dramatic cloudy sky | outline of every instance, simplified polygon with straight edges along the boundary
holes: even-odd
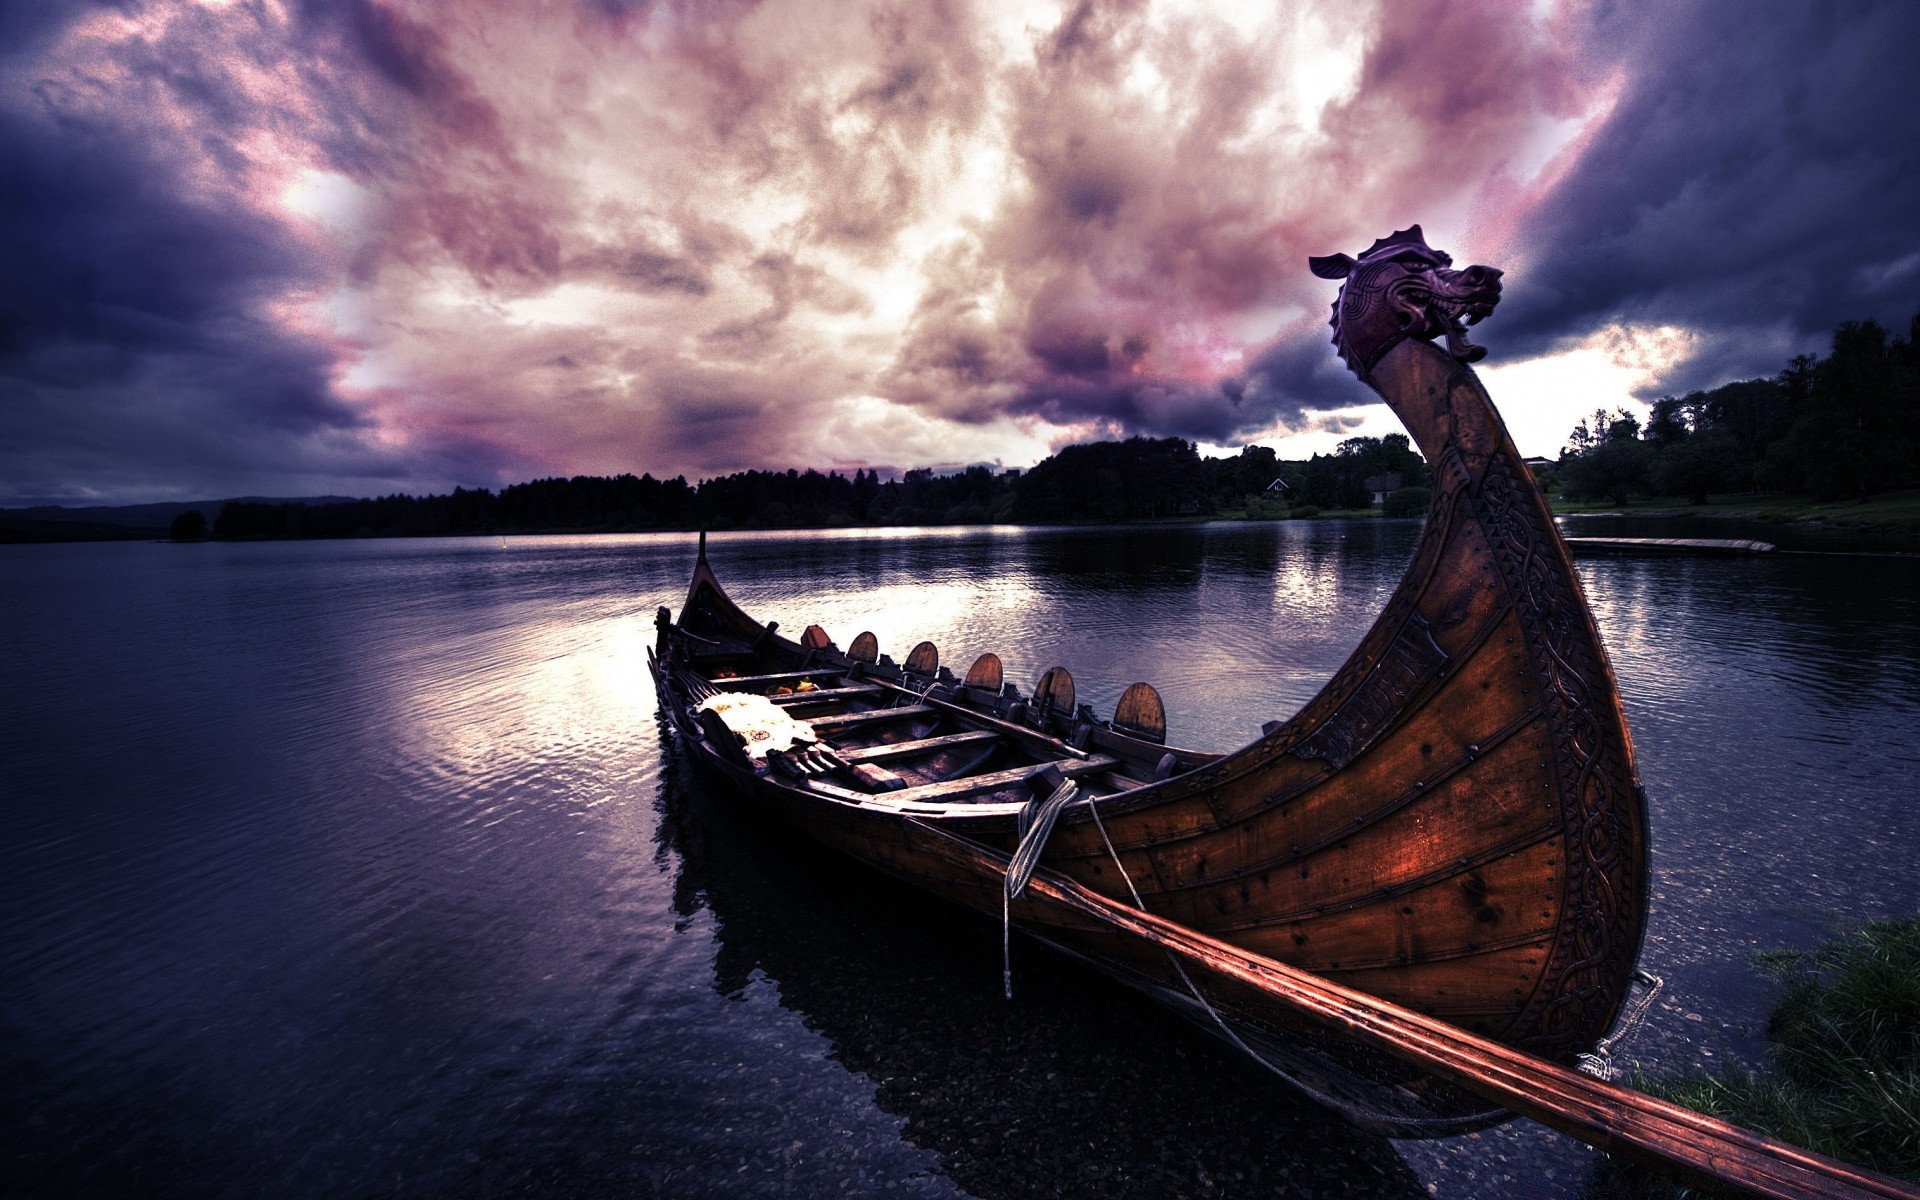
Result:
[[[1417,220],[1435,245],[1508,270],[1507,302],[1479,336],[1494,351],[1485,374],[1525,451],[1551,453],[1594,405],[1771,372],[1849,317],[1904,323],[1920,303],[1920,5],[1703,0],[1639,4],[1414,0],[1232,4],[806,0],[682,3],[606,0],[226,0],[73,4],[0,5],[0,504],[371,492],[507,482],[552,473],[710,474],[751,466],[1022,465],[1071,440],[1135,432],[1304,453],[1394,425],[1337,366],[1323,326],[1332,286],[1305,271],[1306,255],[1348,250]]]

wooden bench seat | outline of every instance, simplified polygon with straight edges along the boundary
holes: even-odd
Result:
[[[924,704],[911,704],[898,707],[804,719],[816,732],[833,731],[866,724],[936,715],[938,711]]]

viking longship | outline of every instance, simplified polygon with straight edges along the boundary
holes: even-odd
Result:
[[[1162,699],[1145,682],[1129,686],[1108,719],[1077,703],[1071,673],[1054,666],[1023,693],[988,652],[957,676],[924,641],[897,663],[863,632],[843,650],[817,625],[792,641],[731,602],[701,547],[681,613],[660,608],[650,664],[664,710],[685,753],[726,781],[752,808],[862,862],[989,915],[1159,998],[1347,1117],[1396,1138],[1457,1133],[1521,1112],[1608,1150],[1712,1188],[1762,1196],[1920,1197],[1920,1191],[1570,1069],[1593,1066],[1633,987],[1648,898],[1647,811],[1614,678],[1580,585],[1545,501],[1470,365],[1485,355],[1467,333],[1498,304],[1501,272],[1481,265],[1458,270],[1412,226],[1361,253],[1309,259],[1314,274],[1343,281],[1333,307],[1334,344],[1348,367],[1392,407],[1435,472],[1430,508],[1406,576],[1349,659],[1300,711],[1228,755],[1169,747]]]
[[[1240,750],[1223,755],[1169,746],[1163,702],[1149,684],[1132,684],[1107,718],[1078,703],[1070,671],[1055,666],[1024,692],[990,652],[955,674],[924,641],[896,662],[863,632],[843,649],[817,625],[793,641],[732,603],[701,548],[679,616],[661,608],[651,663],[664,707],[688,754],[735,786],[755,809],[879,869],[984,912],[1161,998],[1353,1119],[1399,1137],[1454,1132],[1499,1119],[1507,1110],[1361,1042],[1334,1037],[1261,988],[1179,953],[1108,910],[1125,909],[1264,961],[1277,962],[1543,1060],[1568,1065],[1607,1035],[1630,991],[1648,903],[1646,809],[1608,657],[1545,501],[1470,365],[1485,353],[1466,334],[1499,300],[1500,271],[1453,265],[1414,228],[1378,241],[1362,255],[1311,259],[1315,274],[1343,281],[1331,321],[1338,354],[1395,411],[1434,471],[1431,505],[1408,572],[1358,647],[1313,700]]]
[[[1024,693],[988,652],[957,676],[924,641],[896,663],[864,632],[843,650],[817,625],[792,641],[732,603],[701,549],[679,618],[662,608],[652,665],[662,702],[687,750],[775,818],[873,866],[1002,919],[1176,1005],[1348,1116],[1399,1136],[1458,1131],[1506,1112],[1360,1047],[1301,1037],[1296,1015],[1243,986],[1197,974],[1163,947],[1023,885],[1035,869],[1210,937],[1555,1062],[1569,1063],[1607,1034],[1629,992],[1647,907],[1646,816],[1625,721],[1606,655],[1546,503],[1469,364],[1484,355],[1465,332],[1498,303],[1501,272],[1483,266],[1457,270],[1414,227],[1378,241],[1362,255],[1312,259],[1314,273],[1344,281],[1333,311],[1334,344],[1351,370],[1389,403],[1435,470],[1424,531],[1404,580],[1350,658],[1311,702],[1243,749],[1224,755],[1168,746],[1163,702],[1148,683],[1132,684],[1108,719],[1077,703],[1070,671],[1055,666]]]

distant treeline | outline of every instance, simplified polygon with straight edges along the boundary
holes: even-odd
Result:
[[[699,482],[631,475],[542,479],[493,491],[461,488],[445,495],[388,497],[328,504],[231,502],[216,516],[211,535],[227,539],[480,534],[523,531],[624,531],[1118,521],[1211,516],[1228,509],[1271,518],[1370,505],[1367,479],[1397,473],[1412,499],[1422,502],[1428,469],[1404,435],[1348,439],[1333,453],[1301,461],[1281,461],[1270,447],[1248,446],[1237,457],[1207,458],[1181,438],[1134,439],[1069,446],[1025,472],[978,466],[944,476],[917,469],[896,480],[882,480],[876,472],[746,471]]]
[[[1575,428],[1556,471],[1565,494],[1624,503],[1631,495],[1683,495],[1700,504],[1713,492],[1801,491],[1826,499],[1863,498],[1877,491],[1920,486],[1920,316],[1914,317],[1906,338],[1893,337],[1875,321],[1843,323],[1837,330],[1828,356],[1797,355],[1776,378],[1731,383],[1715,390],[1659,398],[1644,428],[1633,414],[1598,412]]]

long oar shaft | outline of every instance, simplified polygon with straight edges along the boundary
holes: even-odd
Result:
[[[1166,949],[1207,972],[1249,986],[1313,1022],[1384,1051],[1496,1103],[1618,1156],[1673,1173],[1709,1189],[1791,1200],[1812,1197],[1920,1200],[1920,1189],[1540,1059],[1383,1000],[1246,951],[1087,889],[1054,871],[1036,870],[1025,890],[1029,900],[1061,905]],[[975,870],[1005,874],[1007,857],[917,820],[908,824],[929,836],[927,848]]]

